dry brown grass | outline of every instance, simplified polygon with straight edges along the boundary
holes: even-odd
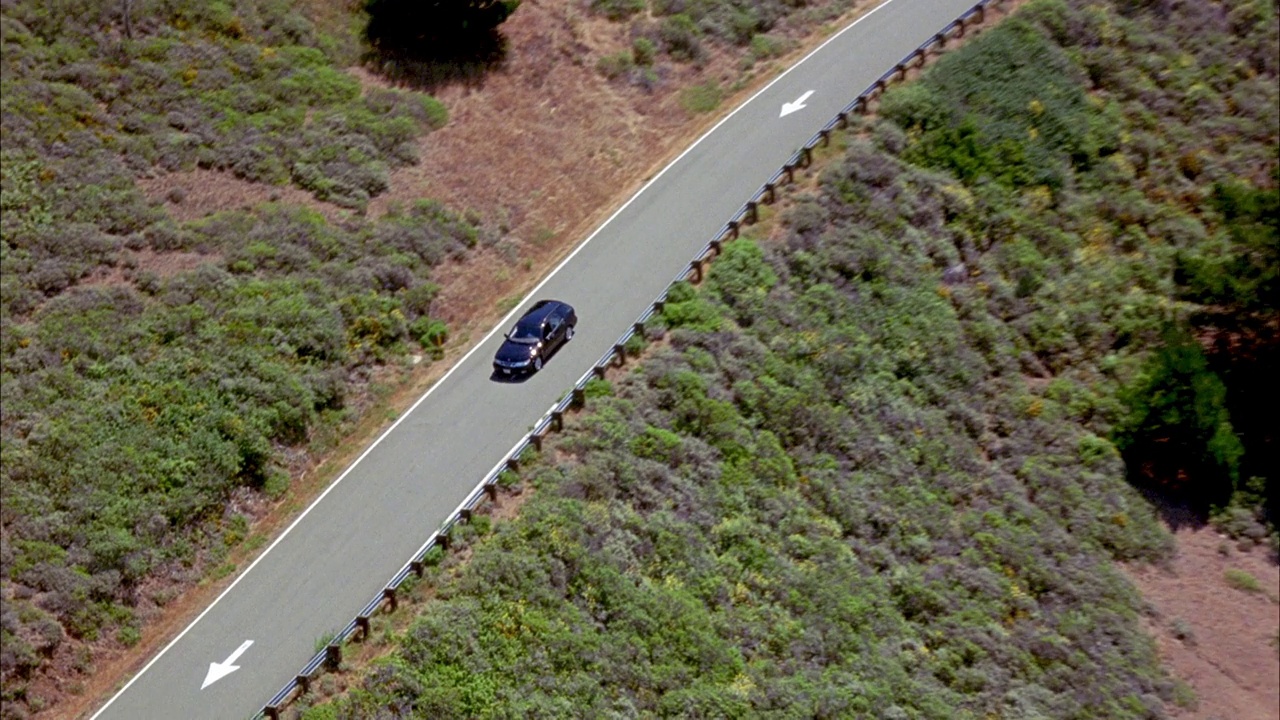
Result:
[[[321,213],[331,222],[348,215],[350,211],[316,200],[310,193],[293,186],[272,186],[249,182],[224,172],[206,169],[197,169],[191,171],[159,174],[136,179],[138,187],[152,202],[162,203],[173,220],[181,222],[199,219],[219,211],[246,209],[264,202],[272,202],[309,207]]]
[[[1280,605],[1276,604],[1280,588],[1280,568],[1261,547],[1242,553],[1233,542],[1209,528],[1186,528],[1176,531],[1177,555],[1168,567],[1129,567],[1127,573],[1156,613],[1146,621],[1148,632],[1154,637],[1162,659],[1170,673],[1190,685],[1198,699],[1198,705],[1173,712],[1176,718],[1231,718],[1237,720],[1274,720],[1280,717],[1280,655],[1275,643],[1280,631]],[[1232,586],[1227,577],[1227,570],[1246,573],[1258,581],[1258,593]]]

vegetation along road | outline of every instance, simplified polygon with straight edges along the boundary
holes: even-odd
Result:
[[[1280,20],[1273,0],[1026,0],[940,52],[826,145],[694,285],[678,284],[620,365],[587,386],[585,404],[500,480],[499,489],[372,621],[283,713],[290,719],[546,717],[1280,719],[1280,541],[1274,521],[1280,319]],[[935,30],[927,2],[858,0],[528,0],[456,2],[305,0],[7,0],[0,15],[0,720],[87,719],[135,677],[104,717],[248,716],[342,625],[779,161],[902,49],[868,61],[887,38]],[[575,306],[579,334],[526,383],[491,382],[492,329],[542,296]],[[862,20],[675,159],[720,119],[860,15]]]
[[[579,316],[578,334],[543,371],[521,385],[490,382],[491,360],[505,320],[389,430],[172,644],[109,703],[98,718],[154,717],[159,707],[167,717],[232,718],[253,713],[315,652],[315,640],[342,627],[409,557],[528,428],[599,357],[737,208],[817,129],[878,76],[970,6],[968,0],[892,1],[871,12],[734,111],[637,194],[532,293],[531,298],[552,297],[574,304]],[[208,683],[211,662],[241,668]],[[782,108],[803,98],[803,108],[783,115]]]
[[[631,717],[1029,719],[1276,718],[1280,710],[1280,621],[1272,492],[1280,240],[1278,30],[1274,2],[1035,0],[885,97],[876,114],[835,139],[797,188],[711,266],[704,283],[673,292],[638,359],[590,386],[587,407],[520,466],[519,514],[504,506],[466,526],[415,591],[418,602],[351,650],[356,659],[298,704],[303,718]]]

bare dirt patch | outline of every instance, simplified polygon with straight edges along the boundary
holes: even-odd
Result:
[[[235,209],[246,209],[265,202],[279,202],[283,204],[308,207],[319,212],[331,223],[350,215],[351,211],[317,200],[308,192],[294,186],[275,186],[247,181],[228,173],[206,169],[197,169],[189,171],[166,173],[136,179],[138,187],[151,202],[163,205],[170,216],[176,221],[182,222],[200,219],[216,212]]]
[[[1280,650],[1276,644],[1280,623],[1280,568],[1261,547],[1242,553],[1234,542],[1208,527],[1197,529],[1186,526],[1176,531],[1177,555],[1166,567],[1128,567],[1124,569],[1154,611],[1146,625],[1155,641],[1168,671],[1192,687],[1199,701],[1192,707],[1172,710],[1176,718],[1213,718],[1221,720],[1273,720],[1280,717]],[[1257,590],[1243,589],[1248,576],[1257,582]]]
[[[419,141],[420,164],[393,171],[390,191],[372,201],[368,212],[376,217],[391,206],[430,196],[458,209],[474,209],[504,232],[498,244],[436,274],[442,289],[435,310],[450,324],[465,325],[478,313],[481,326],[493,323],[498,303],[528,288],[713,119],[714,115],[692,116],[679,104],[678,88],[710,78],[727,87],[748,84],[730,56],[715,54],[701,70],[687,65],[664,65],[661,86],[651,91],[619,81],[607,82],[594,67],[597,57],[627,44],[618,25],[584,15],[576,2],[527,3],[502,27],[509,40],[508,56],[502,69],[485,78],[482,86],[450,86],[435,92],[451,112],[449,125]],[[362,70],[354,70],[366,85],[383,82]]]

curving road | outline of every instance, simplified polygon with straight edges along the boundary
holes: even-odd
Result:
[[[600,356],[734,213],[812,134],[879,76],[973,4],[974,0],[889,0],[842,31],[726,117],[628,201],[533,291],[513,316],[537,298],[552,297],[574,304],[580,317],[577,335],[528,383],[491,382],[491,358],[510,319],[505,320],[391,427],[281,536],[225,592],[93,717],[126,720],[173,718],[221,720],[253,716],[315,653],[317,639],[341,629],[386,583],[476,485]],[[803,107],[780,117],[783,105],[803,99]]]

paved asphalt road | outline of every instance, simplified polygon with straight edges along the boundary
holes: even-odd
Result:
[[[492,333],[385,434],[282,536],[226,592],[95,716],[122,720],[246,718],[258,711],[315,653],[317,639],[343,628],[530,428],[609,347],[721,226],[811,135],[886,70],[973,4],[973,0],[890,0],[827,43],[727,117],[630,200],[526,300],[549,297],[571,302],[579,314],[578,334],[531,380],[518,384],[491,381],[491,360],[502,334]],[[211,665],[237,653],[235,671],[201,689]],[[811,91],[805,108],[780,118],[781,106]]]

